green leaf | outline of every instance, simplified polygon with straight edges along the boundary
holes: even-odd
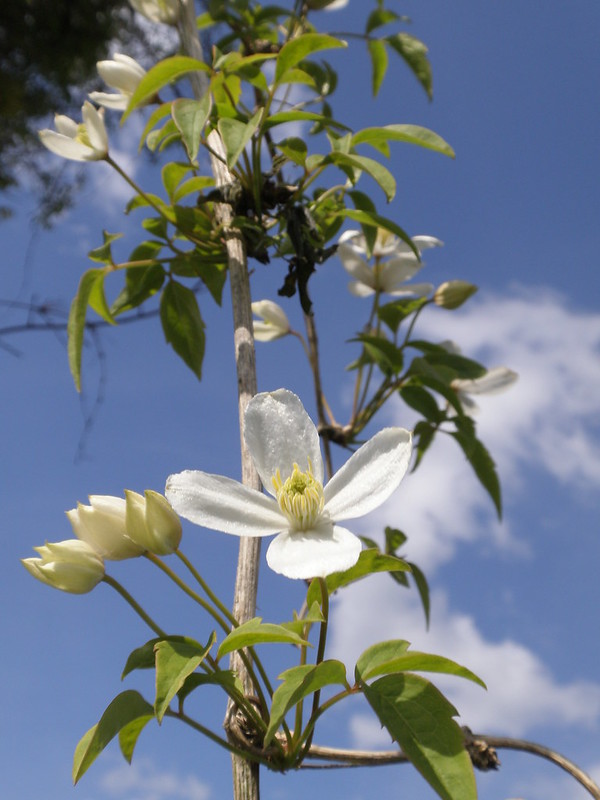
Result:
[[[119,732],[137,720],[145,720],[144,724],[154,716],[153,708],[137,691],[127,690],[118,695],[109,705],[97,724],[90,729],[81,739],[75,750],[73,768],[73,780],[76,784],[78,781],[108,744]]]
[[[235,699],[244,697],[244,688],[235,671],[229,670],[220,670],[217,672],[208,674],[204,673],[193,672],[186,678],[182,687],[178,693],[178,698],[181,704],[188,695],[192,693],[198,687],[204,685],[209,685],[218,686],[224,689],[229,696]]]
[[[111,249],[112,242],[122,237],[122,233],[111,234],[104,230],[103,233],[104,244],[92,250],[88,254],[88,258],[93,261],[109,265],[114,265]]]
[[[122,754],[128,763],[132,763],[133,753],[139,737],[142,731],[152,718],[151,715],[137,717],[119,731],[118,737],[119,745]]]
[[[84,273],[80,281],[76,295],[72,302],[67,325],[68,343],[68,359],[71,373],[73,377],[77,391],[81,391],[81,366],[86,318],[88,304],[94,299],[95,305],[100,307],[104,312],[104,318],[114,323],[105,300],[103,309],[101,300],[104,296],[102,289],[105,274],[105,270],[101,268],[92,268]]]
[[[362,334],[349,341],[360,341],[363,345],[368,355],[379,367],[386,375],[398,374],[403,369],[403,357],[402,350],[394,344],[381,336]]]
[[[135,108],[154,97],[162,88],[188,73],[198,71],[206,73],[210,71],[208,66],[202,61],[186,56],[174,56],[161,61],[149,70],[141,80],[131,98],[128,107],[121,118],[123,122]]]
[[[156,718],[160,724],[173,698],[182,687],[186,678],[192,673],[204,659],[216,640],[214,633],[205,648],[190,638],[183,641],[163,640],[157,642],[154,648],[156,659],[156,695],[154,707]]]
[[[410,571],[408,564],[395,556],[381,553],[377,548],[371,548],[361,551],[358,561],[354,566],[345,571],[333,573],[327,576],[326,583],[329,594],[339,589],[374,573],[383,572]],[[312,603],[321,601],[320,586],[319,581],[313,581],[308,589],[306,602],[310,607]]]
[[[483,444],[474,434],[470,435],[460,430],[450,433],[461,447],[476,476],[493,501],[499,519],[502,518],[501,488],[495,464],[488,451]]]
[[[245,123],[239,120],[232,118],[221,118],[218,122],[218,130],[222,137],[226,152],[226,158],[229,169],[233,169],[244,149],[257,129],[260,121],[262,110],[258,110],[253,116],[249,122]]]
[[[300,700],[328,685],[337,684],[346,685],[346,672],[344,664],[335,660],[326,660],[316,665],[303,665],[291,668],[283,672],[279,677],[283,682],[274,692],[272,702],[269,725],[265,735],[264,746],[268,746],[289,710],[295,706]]]
[[[379,227],[383,228],[395,234],[406,243],[420,260],[419,252],[411,238],[403,229],[394,222],[378,214],[365,210],[344,208],[335,213],[340,216],[351,219],[365,225]]]
[[[307,625],[311,626],[315,623],[322,623],[324,618],[319,601],[313,601],[304,616],[299,618],[294,611],[294,620],[287,622],[281,623],[282,627],[295,632],[301,636]],[[319,580],[315,579],[317,586],[317,592],[320,599]]]
[[[232,651],[264,643],[288,643],[298,645],[309,645],[309,643],[297,634],[280,625],[269,623],[262,623],[261,617],[255,617],[231,631],[221,643],[217,655],[217,660]]]
[[[195,192],[201,192],[203,189],[214,186],[214,178],[207,176],[195,176],[182,183],[175,191],[173,197],[173,202],[177,203],[184,197]]]
[[[188,254],[179,256],[173,259],[170,263],[171,269],[174,274],[190,277],[195,276],[200,277],[206,287],[217,304],[221,306],[222,298],[222,293],[227,276],[226,265],[222,263],[213,263],[202,254],[191,250]]]
[[[129,267],[126,271],[125,285],[113,303],[110,310],[114,316],[137,307],[159,291],[163,284],[166,276],[164,268],[160,264],[157,263],[143,267]]]
[[[384,42],[380,40],[369,40],[367,44],[372,66],[372,90],[373,96],[377,95],[381,86],[387,70],[388,62],[388,58],[387,49]]]
[[[365,33],[368,34],[377,28],[399,19],[399,15],[389,10],[379,7],[370,13],[366,24]]]
[[[286,72],[297,65],[302,60],[313,53],[322,50],[336,48],[347,47],[347,43],[339,39],[325,34],[312,33],[308,33],[296,37],[288,41],[281,49],[277,58],[275,74],[275,80],[278,84],[284,77]]]
[[[362,688],[369,703],[394,740],[399,744],[405,754],[443,800],[477,800],[476,785],[471,760],[464,746],[463,735],[458,725],[453,718],[458,712],[432,684],[423,678],[409,673],[389,675],[379,679],[371,685],[363,684]]]
[[[415,385],[408,385],[403,387],[399,391],[400,395],[405,403],[424,417],[436,423],[441,421],[445,415],[439,408],[435,397],[422,387]]]
[[[141,135],[138,149],[141,150],[146,140],[148,135],[159,121],[163,119],[170,114],[172,102],[170,101],[158,106],[150,115],[145,125]]]
[[[196,298],[192,290],[175,281],[171,280],[163,290],[160,305],[160,313],[161,321],[166,340],[200,380],[205,346],[204,323],[200,314]]]
[[[349,167],[353,170],[363,171],[369,174],[379,185],[384,192],[388,201],[392,200],[396,191],[396,182],[391,172],[376,160],[351,153],[332,152],[328,157],[329,161],[341,167]]]
[[[404,60],[426,92],[429,98],[432,99],[432,75],[431,66],[427,57],[428,49],[424,43],[418,39],[406,33],[397,33],[397,34],[386,37],[389,44]]]
[[[284,124],[288,122],[298,122],[311,121],[322,124],[325,127],[334,127],[341,130],[350,131],[351,129],[345,125],[334,120],[330,117],[319,113],[300,110],[291,110],[285,111],[277,112],[269,116],[263,126],[268,129],[277,125]]]
[[[175,124],[181,135],[190,160],[195,163],[199,148],[203,129],[211,111],[211,96],[208,92],[199,100],[180,98],[173,102],[171,112]]]
[[[355,670],[356,682],[363,682],[379,675],[410,671],[422,671],[440,673],[452,675],[473,681],[485,689],[485,683],[470,670],[449,659],[437,655],[408,650],[410,643],[404,640],[394,640],[376,644],[368,648],[358,659]]]
[[[424,611],[427,627],[429,627],[430,621],[430,599],[428,583],[424,574],[420,568],[412,562],[407,562],[411,569],[411,574],[416,584]]]
[[[420,126],[409,124],[391,124],[386,126],[366,128],[356,132],[352,138],[352,147],[362,144],[368,144],[380,150],[381,142],[395,141],[408,143],[432,150],[441,154],[454,158],[455,154],[453,148],[440,136],[430,129]]]
[[[307,146],[304,140],[299,137],[290,137],[276,143],[276,147],[289,159],[294,163],[300,166],[304,166],[307,154]]]

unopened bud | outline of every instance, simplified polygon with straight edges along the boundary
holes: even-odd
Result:
[[[438,306],[448,309],[455,309],[459,307],[471,296],[477,291],[478,287],[465,281],[459,280],[453,280],[445,282],[439,286],[435,292],[433,299]]]

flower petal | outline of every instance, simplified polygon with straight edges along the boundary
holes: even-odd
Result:
[[[123,111],[127,108],[129,101],[129,97],[120,93],[90,92],[89,96],[92,101],[102,106],[114,110]]]
[[[348,244],[340,244],[336,252],[340,259],[344,268],[353,278],[373,288],[375,287],[375,276],[373,270],[368,266],[366,261],[357,253],[354,247]]]
[[[283,482],[292,474],[294,462],[303,471],[307,469],[309,458],[312,465],[314,478],[322,483],[323,479],[323,465],[317,429],[304,408],[298,396],[288,390],[281,389],[273,392],[258,394],[250,400],[246,411],[244,436],[265,490],[273,494],[273,489],[271,479],[279,469]]]
[[[412,297],[424,297],[430,295],[434,289],[434,285],[430,283],[417,283],[413,284],[407,283],[409,284],[401,284],[398,288],[385,290],[392,296],[399,297],[409,296]]]
[[[268,565],[276,572],[293,579],[308,579],[316,577],[325,577],[330,574],[348,569],[357,562],[361,549],[361,542],[354,534],[342,527],[326,523],[312,530],[304,531],[286,531],[278,535],[269,546],[266,556]]]
[[[482,394],[495,394],[504,391],[518,379],[518,374],[506,367],[496,367],[489,370],[481,377],[474,379],[456,379],[452,381],[452,387],[456,390],[462,393],[473,394],[477,395]]]
[[[367,297],[373,295],[375,292],[375,290],[361,282],[357,281],[353,281],[348,284],[348,288],[351,294],[357,297]]]
[[[82,108],[82,117],[91,146],[96,151],[95,155],[96,159],[102,159],[108,152],[108,137],[104,122],[102,113],[92,105],[89,101],[85,101]]]
[[[197,525],[235,535],[257,537],[271,535],[279,532],[288,526],[288,522],[275,502],[261,493],[244,486],[238,482],[223,476],[188,470],[171,476],[167,480],[165,493],[174,510],[180,515]]]
[[[410,432],[402,428],[386,428],[379,432],[354,453],[324,488],[325,510],[333,520],[340,520],[362,516],[377,507],[387,499],[398,486],[407,469],[411,455],[412,439]]]
[[[39,131],[39,137],[43,145],[52,152],[64,158],[77,161],[86,161],[97,159],[95,152],[89,147],[70,137],[49,129]]]

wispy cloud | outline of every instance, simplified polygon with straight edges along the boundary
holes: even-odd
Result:
[[[150,759],[137,759],[130,765],[122,763],[105,774],[100,783],[102,789],[106,791],[107,795],[118,800],[208,800],[210,793],[209,787],[192,775],[186,774],[182,775],[157,769]]]

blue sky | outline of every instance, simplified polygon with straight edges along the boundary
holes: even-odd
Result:
[[[600,62],[596,56],[600,9],[595,0],[485,3],[406,2],[397,8],[414,19],[410,30],[428,44],[434,72],[434,102],[429,103],[409,72],[394,60],[379,99],[370,99],[368,66],[358,46],[350,66],[336,55],[341,78],[336,110],[355,128],[398,121],[426,125],[444,136],[458,153],[455,161],[402,145],[394,146],[390,166],[399,183],[398,196],[385,211],[411,233],[436,235],[446,244],[426,254],[423,280],[465,279],[480,285],[480,292],[460,311],[431,310],[419,330],[433,340],[450,339],[490,366],[506,365],[520,372],[520,381],[506,394],[480,399],[479,431],[500,466],[506,514],[501,526],[457,448],[441,441],[382,509],[352,525],[354,532],[377,537],[388,523],[407,531],[409,557],[426,570],[433,592],[432,626],[427,633],[416,598],[383,575],[336,597],[329,653],[349,665],[368,644],[381,639],[406,638],[417,648],[453,657],[484,677],[489,692],[455,681],[439,681],[471,728],[534,739],[567,754],[599,780],[600,695],[598,605],[600,450],[600,281],[598,274],[600,186],[598,164]],[[8,800],[42,796],[48,800],[202,800],[229,795],[229,756],[168,722],[144,731],[131,769],[112,746],[73,790],[69,772],[74,745],[123,686],[119,678],[127,653],[150,635],[108,586],[82,597],[67,596],[32,581],[17,561],[35,545],[71,536],[64,512],[91,493],[121,495],[123,488],[162,490],[167,475],[190,467],[239,477],[239,451],[229,303],[220,308],[201,297],[209,337],[202,383],[171,354],[155,320],[102,334],[102,364],[91,346],[85,354],[83,397],[77,397],[68,370],[63,337],[33,332],[1,339],[20,353],[1,350],[4,554],[1,581],[4,639],[0,676],[6,695],[1,725],[3,794]],[[1,225],[3,299],[46,300],[65,311],[102,228],[122,230],[120,211],[129,193],[102,164],[92,164],[80,204],[48,233],[31,228],[32,197],[16,195],[17,215]],[[352,390],[343,368],[354,356],[345,342],[364,321],[365,307],[346,291],[347,275],[332,258],[313,280],[328,400],[342,419]],[[292,800],[317,791],[357,800],[402,787],[407,796],[427,799],[435,795],[406,766],[385,769],[262,775],[263,797]],[[555,766],[504,750],[500,774],[478,776],[481,798],[543,800],[586,797]],[[161,621],[175,631],[206,638],[211,628],[147,563],[127,562],[111,570]],[[313,410],[309,374],[296,340],[257,346],[260,390],[289,387]],[[226,599],[231,595],[237,547],[236,539],[185,525],[183,547]],[[359,702],[324,719],[315,740],[326,745],[388,747],[389,743]],[[270,573],[262,558],[258,614],[278,622],[301,605],[302,586]],[[275,299],[284,272],[277,265],[255,267],[253,297]],[[110,149],[148,187],[156,181],[116,133]],[[83,458],[76,459],[87,415],[95,403],[101,367],[105,368],[102,402],[84,439]],[[348,10],[330,15],[331,29],[346,30],[360,10],[352,0]],[[399,406],[386,412],[377,425],[412,425],[413,419]],[[215,694],[203,709],[220,726],[222,699]],[[149,675],[124,682],[153,696]],[[3,327],[24,319],[17,310],[1,309]],[[302,327],[299,309],[292,302],[285,306],[296,328]],[[136,242],[138,220],[127,221],[128,246]]]

